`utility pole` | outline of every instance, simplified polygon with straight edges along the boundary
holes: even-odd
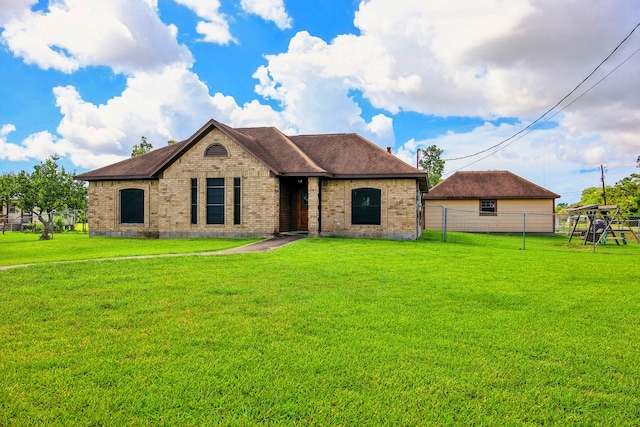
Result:
[[[601,166],[601,175],[602,189],[602,193],[604,204],[605,206],[607,203],[605,186],[604,173],[604,168],[602,164]]]

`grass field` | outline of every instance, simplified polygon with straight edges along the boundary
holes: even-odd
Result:
[[[9,232],[0,236],[0,266],[65,261],[134,256],[207,252],[227,249],[257,241],[258,239],[127,239],[102,237],[90,239],[87,234],[73,232],[67,233],[56,233],[52,240],[45,242],[39,241],[39,234],[14,232]]]
[[[567,245],[564,237],[527,239],[527,250],[517,250],[519,237],[500,237],[495,240],[469,235],[460,243],[383,241],[348,239],[305,239],[268,253],[46,264],[0,272],[0,425],[557,425],[640,425],[640,245],[601,247],[595,252],[578,244]],[[39,262],[69,260],[69,253],[95,250],[104,254],[156,253],[158,244],[184,252],[184,242],[104,239],[69,234],[48,242],[33,242],[9,235],[0,236],[2,264],[23,263],[26,255],[37,253]],[[232,242],[212,240],[188,243],[205,251]]]

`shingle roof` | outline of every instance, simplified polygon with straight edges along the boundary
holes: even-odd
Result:
[[[110,180],[123,178],[130,179],[146,179],[153,178],[163,166],[169,162],[180,150],[186,144],[186,140],[172,145],[166,146],[152,151],[148,153],[118,162],[92,171],[77,175],[73,178],[84,180]]]
[[[473,172],[456,172],[448,178],[430,189],[428,194],[423,195],[423,199],[525,199],[529,198],[542,199],[554,199],[561,196],[508,171],[475,171]]]
[[[254,153],[259,151],[259,155],[253,154],[266,163],[264,159],[268,159],[276,167],[278,175],[309,176],[321,176],[326,175],[327,171],[319,166],[304,152],[287,137],[274,127],[262,127],[260,128],[249,128],[237,129],[237,131],[245,135],[251,136],[256,145]]]
[[[413,167],[357,134],[330,134],[295,136],[288,138],[310,157],[315,163],[335,176],[346,178],[359,176],[374,177],[387,177],[413,175],[417,177],[425,177],[425,173]]]
[[[322,176],[344,178],[394,177],[414,178],[419,179],[422,187],[426,190],[426,174],[402,161],[379,147],[356,134],[339,134],[298,136],[288,137],[274,127],[242,128],[235,129],[214,120],[210,120],[187,140],[149,152],[145,154],[88,172],[76,175],[76,179],[91,181],[102,180],[157,179],[162,172],[214,128],[218,129],[259,160],[275,174],[279,176]]]

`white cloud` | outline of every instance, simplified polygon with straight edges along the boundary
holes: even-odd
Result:
[[[328,43],[303,31],[292,39],[287,52],[267,56],[268,64],[255,74],[260,80],[257,93],[275,99],[292,109],[292,100],[300,98],[299,90],[326,83],[321,80],[333,80],[337,88],[361,91],[364,97],[376,107],[395,113],[401,110],[441,116],[530,116],[541,113],[572,88],[612,49],[625,33],[618,28],[632,28],[631,7],[625,0],[616,0],[617,10],[607,1],[595,1],[592,7],[584,8],[576,1],[481,0],[474,2],[446,0],[425,2],[421,0],[371,0],[361,3],[354,22],[362,34],[340,36]],[[618,88],[609,89],[632,101],[634,108],[640,108],[640,97],[623,93],[625,78],[633,79],[634,65],[630,64],[619,71]],[[591,22],[599,22],[596,35],[590,30],[585,40],[585,28],[591,28]],[[607,16],[606,26],[600,16]]]
[[[284,109],[282,113],[286,120],[294,125],[299,133],[308,134],[328,132],[357,132],[383,146],[392,144],[391,118],[381,115],[368,124],[361,116],[362,110],[353,99],[351,91],[354,87],[349,80],[349,76],[328,66],[335,60],[346,59],[336,54],[332,47],[317,37],[313,37],[306,32],[299,32],[291,41],[287,53],[267,56],[268,66],[260,67],[253,76],[260,82],[256,86],[256,92],[265,97],[279,101]]]
[[[22,143],[25,148],[26,153],[29,153],[29,157],[42,161],[54,155],[63,155],[66,151],[56,144],[56,137],[47,131],[42,131],[28,136]]]
[[[76,88],[70,86],[54,88],[56,102],[63,116],[57,131],[63,137],[55,144],[58,152],[69,156],[74,164],[84,168],[95,168],[129,157],[133,145],[139,143],[141,136],[146,136],[155,149],[162,147],[171,139],[182,140],[187,138],[208,120],[213,118],[234,126],[274,126],[286,129],[287,125],[272,108],[253,101],[239,106],[233,97],[217,94],[210,96],[207,88],[196,75],[186,69],[178,67],[168,67],[158,72],[140,72],[128,78],[126,89],[119,95],[100,105],[93,104],[82,99]]]
[[[292,20],[288,15],[284,6],[283,0],[241,0],[241,7],[247,12],[258,16],[267,21],[272,21],[282,30],[291,28]]]
[[[9,142],[7,136],[17,128],[12,124],[5,124],[0,129],[0,160],[13,161],[26,161],[35,159],[41,162],[52,155],[61,154],[55,145],[56,137],[50,133],[46,131],[35,133],[30,135],[19,144]]]
[[[283,120],[282,116],[271,107],[260,103],[256,99],[239,106],[233,97],[224,95],[220,93],[216,93],[210,100],[214,107],[214,115],[208,118],[213,118],[235,127],[250,127],[273,126],[285,132],[292,128],[287,122]]]
[[[360,36],[351,38],[344,48],[340,49],[341,39],[334,40],[331,47],[342,57],[332,69],[348,66],[346,71],[374,106],[393,112],[401,109],[442,116],[459,115],[473,115],[487,118],[497,116],[535,115],[553,104],[571,89],[595,67],[635,25],[635,6],[626,0],[593,1],[587,9],[577,0],[559,2],[551,0],[480,0],[472,2],[461,0],[420,1],[372,0],[361,3],[354,22],[361,32]],[[630,64],[618,72],[620,84],[624,76],[632,78],[634,67]],[[618,54],[619,63],[634,45],[632,40],[629,49]],[[362,52],[375,53],[371,59],[362,58]],[[397,83],[390,86],[385,81]]]
[[[160,21],[154,4],[142,1],[112,0],[107,2],[99,0],[61,0],[50,3],[48,11],[26,11],[5,24],[2,38],[14,55],[22,57],[26,63],[36,65],[44,69],[54,69],[69,73],[86,66],[103,65],[110,67],[116,72],[129,74],[142,70],[152,70],[171,64],[191,64],[193,60],[188,49],[176,42],[176,28],[171,25],[167,26]]]
[[[37,0],[0,0],[0,26],[2,26],[7,22],[26,13],[28,13],[33,5],[37,3]]]
[[[374,106],[394,114],[402,110],[441,115],[489,115],[481,85],[474,76],[469,84],[454,71],[460,58],[451,58],[451,48],[462,53],[471,42],[476,43],[479,37],[490,38],[506,32],[509,27],[504,23],[524,15],[528,9],[515,7],[511,3],[492,18],[486,9],[491,2],[484,1],[462,14],[459,7],[450,7],[450,2],[437,2],[382,0],[373,0],[361,3],[354,23],[361,29],[361,35],[341,35],[329,43],[304,31],[299,32],[291,39],[288,51],[277,55],[266,55],[268,64],[258,69],[254,76],[260,81],[255,90],[258,94],[280,102],[288,120],[297,125],[302,132],[362,130],[361,110],[351,94],[358,92]],[[471,27],[472,16],[476,16],[475,26],[484,19],[491,24],[476,32],[466,45],[460,42],[460,32]],[[450,35],[457,45],[449,46],[445,41]],[[442,14],[441,10],[449,10],[447,15]]]
[[[4,124],[0,129],[0,160],[11,161],[23,161],[28,159],[26,152],[24,148],[16,144],[9,142],[7,136],[12,132],[16,130],[15,126],[12,124]]]
[[[393,122],[392,118],[379,113],[378,115],[374,116],[371,120],[367,125],[368,133],[375,135],[375,140],[382,146],[388,143],[391,147],[394,143]]]
[[[217,0],[174,0],[175,2],[184,6],[192,10],[202,20],[197,22],[195,31],[203,36],[203,41],[224,45],[231,43],[237,43],[237,40],[231,35],[227,18],[220,10],[220,2]]]
[[[16,130],[15,125],[11,124],[4,124],[0,129],[0,137],[4,138],[10,133],[15,131]]]

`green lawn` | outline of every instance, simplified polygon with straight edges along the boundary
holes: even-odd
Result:
[[[640,339],[639,244],[592,249],[567,243],[564,237],[527,239],[527,250],[514,249],[520,237],[502,237],[488,245],[482,236],[467,236],[465,243],[405,242],[347,239],[303,239],[273,252],[205,257],[180,257],[43,265],[0,272],[0,425],[511,425],[576,425],[631,426],[640,424]],[[44,259],[61,260],[68,250],[51,242],[37,242]],[[0,236],[3,260],[6,252],[33,251],[31,242],[10,241]],[[119,239],[97,239],[107,253],[118,253]],[[94,238],[69,238],[69,246],[93,245]],[[159,243],[169,245],[179,242],[139,240],[141,252]]]
[[[251,243],[260,239],[150,239],[116,238],[103,237],[89,238],[87,234],[79,232],[56,233],[53,239],[45,242],[39,240],[40,234],[16,232],[8,232],[0,236],[0,266],[37,263],[56,261],[66,261],[142,255],[177,254],[215,251],[227,249]]]

